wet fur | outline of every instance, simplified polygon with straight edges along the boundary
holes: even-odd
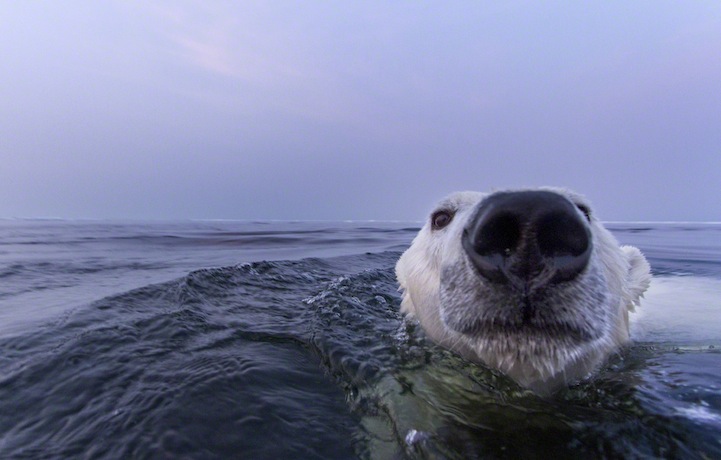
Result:
[[[403,292],[402,311],[418,320],[431,339],[471,360],[478,361],[502,371],[524,386],[545,395],[568,383],[588,376],[615,350],[629,340],[628,313],[636,306],[650,282],[650,267],[638,249],[630,246],[620,246],[616,240],[591,213],[589,224],[593,239],[593,252],[588,266],[576,279],[544,288],[525,307],[519,295],[503,285],[490,283],[478,275],[461,246],[461,233],[465,225],[486,195],[478,192],[458,192],[441,201],[434,210],[443,209],[455,212],[451,225],[434,231],[428,221],[396,264],[396,274]],[[572,202],[590,209],[590,204],[580,196],[567,190],[544,188],[564,196]]]

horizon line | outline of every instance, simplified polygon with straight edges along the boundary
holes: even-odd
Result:
[[[46,221],[50,222],[54,221],[63,222],[154,222],[158,223],[167,222],[254,222],[258,223],[269,222],[281,223],[288,222],[344,223],[422,223],[426,220],[401,220],[395,219],[391,220],[381,219],[273,219],[251,218],[127,218],[123,217],[103,218],[94,218],[90,217],[76,218],[52,217],[0,217],[0,221],[34,221],[39,222]],[[654,225],[662,224],[666,225],[677,224],[721,225],[721,221],[715,221],[663,220],[655,221],[651,220],[635,221],[610,220],[606,221],[601,220],[601,224],[656,224]]]

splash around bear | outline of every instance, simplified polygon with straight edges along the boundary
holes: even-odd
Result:
[[[409,248],[397,262],[396,272],[403,294],[402,311],[417,320],[432,340],[470,360],[484,363],[505,373],[521,385],[542,394],[549,394],[563,386],[591,375],[608,356],[629,340],[629,312],[636,306],[650,282],[650,266],[636,247],[621,246],[596,218],[585,198],[567,190],[552,188],[500,191],[489,194],[474,192],[456,192],[439,203]]]

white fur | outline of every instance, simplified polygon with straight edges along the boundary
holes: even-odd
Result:
[[[472,337],[455,331],[448,326],[450,315],[457,314],[441,304],[441,272],[470,269],[461,244],[461,231],[487,194],[475,192],[457,192],[441,201],[434,210],[445,209],[455,213],[452,222],[446,228],[433,230],[429,219],[397,263],[396,272],[403,295],[401,308],[409,317],[417,319],[431,339],[471,360],[479,361],[503,371],[522,385],[542,393],[547,393],[569,382],[589,375],[616,349],[629,340],[628,314],[639,302],[650,282],[650,267],[639,250],[629,246],[620,247],[617,241],[592,214],[589,224],[593,241],[593,253],[585,274],[578,280],[567,282],[577,284],[563,289],[574,294],[565,294],[564,302],[575,304],[561,310],[566,315],[568,310],[579,313],[567,321],[574,321],[597,334],[597,338],[579,346],[545,337]],[[568,190],[544,188],[562,195],[573,202],[591,208],[584,198]],[[582,294],[587,287],[595,292],[587,297],[604,299],[602,305],[591,304]],[[478,302],[479,295],[472,292],[476,287],[466,287],[468,302]],[[468,305],[467,309],[483,310],[489,305]],[[475,315],[462,309],[461,314]],[[485,290],[494,288],[486,283]],[[603,310],[599,320],[598,309]]]

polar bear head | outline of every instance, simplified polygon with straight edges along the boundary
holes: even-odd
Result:
[[[589,375],[615,350],[629,339],[628,314],[639,301],[650,282],[650,266],[636,247],[621,246],[596,218],[584,198],[570,191],[552,188],[529,190],[498,191],[493,193],[460,192],[450,195],[438,204],[408,250],[402,255],[396,266],[396,273],[403,293],[402,310],[418,320],[431,339],[469,359],[482,362],[505,373],[522,385],[542,394],[548,394],[561,386]]]

